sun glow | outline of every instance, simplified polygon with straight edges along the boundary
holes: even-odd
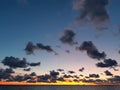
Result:
[[[91,83],[79,82],[62,82],[58,81],[55,83],[51,83],[37,82],[33,83],[21,82],[0,82],[0,85],[97,85],[95,83]]]

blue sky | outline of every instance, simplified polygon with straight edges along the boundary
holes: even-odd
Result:
[[[110,22],[108,24],[108,29],[104,31],[102,31],[98,30],[94,24],[88,24],[80,25],[76,24],[76,17],[78,16],[78,12],[75,11],[73,7],[73,1],[75,0],[20,0],[0,0],[0,40],[1,44],[0,51],[1,51],[0,58],[1,62],[6,56],[11,56],[18,57],[22,59],[24,56],[30,62],[41,62],[41,65],[33,68],[32,70],[37,73],[41,74],[42,73],[48,72],[50,70],[55,70],[59,68],[62,68],[66,70],[73,70],[77,72],[79,72],[77,70],[82,67],[86,67],[84,74],[86,75],[90,73],[100,73],[104,72],[104,71],[109,68],[97,68],[95,65],[98,61],[91,58],[84,52],[77,51],[75,50],[76,46],[80,46],[82,42],[87,41],[92,41],[100,52],[105,51],[106,55],[107,53],[107,58],[111,58],[116,60],[119,64],[120,62],[119,60],[120,56],[118,52],[120,47],[119,39],[120,37],[118,31],[118,25],[120,25],[120,20],[119,18],[120,14],[119,9],[119,5],[120,1],[118,0],[110,0],[108,5],[107,7],[107,11],[109,15]],[[55,51],[59,53],[59,55],[54,55],[54,53],[49,53],[45,51],[34,51],[35,55],[26,55],[25,51],[24,50],[26,46],[29,41],[33,42],[34,44],[37,43],[42,43],[45,45],[50,45]],[[75,39],[78,43],[78,45],[73,45],[73,46],[66,44],[64,44],[59,40],[63,33],[65,29],[72,29],[76,34]],[[111,72],[115,74],[115,75],[119,75],[119,71],[117,72],[111,69]],[[66,53],[65,50],[70,50],[70,53]],[[22,69],[18,69],[18,73],[22,71],[23,73]],[[62,46],[60,47],[62,48],[57,48],[56,45]],[[0,63],[1,67],[6,67],[1,64]],[[91,70],[93,72],[88,72]],[[98,36],[98,38],[95,37]]]

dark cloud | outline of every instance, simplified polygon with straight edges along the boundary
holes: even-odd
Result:
[[[118,66],[118,64],[116,60],[108,59],[106,59],[102,62],[100,62],[96,64],[97,67],[106,68],[111,67],[109,68],[113,68],[117,66]]]
[[[115,83],[120,83],[120,76],[117,76],[117,75],[113,77],[108,79],[108,81],[115,82],[113,83],[117,82]]]
[[[30,54],[34,54],[34,52],[37,48],[36,47],[32,42],[28,42],[24,50],[27,52],[25,53],[29,55]]]
[[[36,76],[36,74],[37,73],[33,72],[29,75],[32,76]]]
[[[22,70],[26,71],[30,71],[32,69],[30,68],[25,68]]]
[[[83,67],[80,69],[78,70],[81,72],[82,72],[86,69]]]
[[[62,43],[72,45],[77,43],[75,41],[74,43],[74,38],[76,34],[72,31],[72,30],[69,29],[65,30],[61,38],[60,39],[60,40]]]
[[[61,72],[65,70],[63,69],[57,69],[57,71]]]
[[[39,66],[40,64],[40,62],[34,63],[35,62],[31,63],[30,63],[25,59],[27,58],[23,58],[22,60],[18,58],[11,56],[9,57],[5,57],[2,61],[1,63],[5,64],[4,65],[9,67],[12,68],[16,69],[17,68],[25,68],[29,66],[36,67],[34,66]],[[26,69],[22,69],[25,71],[30,71],[30,68]]]
[[[56,80],[61,81],[65,81],[63,77],[60,77]]]
[[[54,50],[50,47],[52,46],[46,45],[46,46],[40,43],[36,43],[38,44],[36,46],[39,48],[37,49],[45,50],[49,52],[53,52]]]
[[[28,42],[28,43],[25,48],[24,51],[25,49],[26,54],[31,55],[29,54],[34,54],[34,51],[37,50],[44,50],[48,52],[55,52],[53,53],[58,54],[51,48],[52,47],[48,45],[44,45],[41,43],[37,43],[35,46],[32,42]]]
[[[69,74],[74,74],[76,72],[72,71],[68,71]]]
[[[105,24],[109,22],[109,15],[107,11],[106,7],[109,3],[109,0],[74,0],[73,5],[74,9],[79,12],[78,13],[77,21],[81,24],[81,23],[90,21],[91,22],[95,25],[97,26],[95,27],[102,26],[107,25]]]
[[[50,71],[50,76],[54,78],[58,78],[57,77],[59,74],[59,72],[57,72],[53,70],[54,71]]]
[[[29,74],[25,74],[23,77],[23,80],[26,81],[32,79],[32,78]]]
[[[33,67],[38,66],[40,66],[40,62],[36,62],[38,63],[28,63],[28,65]]]
[[[12,68],[6,68],[5,71],[7,73],[15,73]]]
[[[24,80],[23,76],[19,75],[18,75],[14,77],[13,80],[14,81],[22,82]]]
[[[82,76],[84,75],[80,74],[81,77],[84,77]]]
[[[79,79],[79,76],[75,75],[73,77],[77,79]]]
[[[51,80],[51,76],[47,74],[39,76],[38,77],[38,82],[51,82],[48,80]]]
[[[73,78],[73,76],[65,74],[64,76],[63,74],[63,78]]]
[[[16,73],[10,68],[5,68],[7,69],[0,69],[0,80],[3,79],[9,79],[10,78],[12,73]]]
[[[77,79],[72,80],[75,82],[79,82],[79,80]]]
[[[86,51],[89,57],[91,57],[91,58],[100,60],[101,59],[105,59],[106,55],[104,52],[100,53],[96,47],[92,42],[93,41],[85,41],[80,45],[81,46],[76,48],[79,49],[81,51]]]
[[[104,70],[105,75],[108,76],[113,76],[113,75],[110,71],[106,70],[105,72]]]
[[[16,58],[12,56],[8,57],[5,57],[2,61],[3,64],[10,67],[11,68],[23,68],[27,67],[27,62],[25,58],[24,57],[21,61],[19,58]]]
[[[100,77],[99,74],[89,74],[89,77],[92,78],[99,78]]]

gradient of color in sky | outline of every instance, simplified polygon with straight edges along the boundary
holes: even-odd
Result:
[[[76,47],[78,47],[85,41],[92,41],[92,42],[96,47],[100,53],[105,52],[107,56],[106,55],[106,59],[110,58],[117,61],[119,65],[120,62],[119,57],[120,59],[120,55],[118,52],[120,47],[119,38],[119,24],[120,26],[119,17],[120,16],[119,9],[119,5],[120,1],[118,0],[109,0],[109,4],[107,6],[107,10],[109,17],[110,22],[109,20],[107,27],[108,28],[104,30],[100,30],[96,28],[96,24],[93,24],[91,19],[90,23],[84,23],[84,25],[80,25],[80,23],[76,22],[76,17],[79,16],[79,7],[74,7],[73,2],[74,0],[0,0],[0,39],[1,45],[0,50],[1,52],[0,57],[0,61],[4,61],[3,60],[6,56],[10,56],[17,57],[21,59],[24,57],[28,60],[27,61],[31,63],[35,62],[41,62],[40,66],[31,67],[29,66],[32,70],[28,72],[23,71],[23,68],[20,68],[14,69],[15,73],[29,73],[34,72],[38,74],[36,75],[42,74],[49,73],[50,70],[64,69],[65,71],[66,72],[71,71],[75,71],[78,76],[81,74],[84,76],[89,76],[89,74],[99,74],[101,79],[105,78],[106,79],[111,77],[112,78],[111,76],[106,76],[103,71],[109,70],[115,77],[115,75],[119,76],[119,71],[115,71],[114,69],[110,69],[111,67],[106,68],[102,68],[95,66],[99,62],[103,62],[102,60],[100,61],[97,60],[92,58],[87,55],[86,51],[81,52],[80,50],[76,50]],[[55,56],[54,52],[48,52],[44,50],[35,50],[34,53],[35,54],[27,55],[24,49],[29,41],[33,42],[33,44],[40,43],[44,45],[50,45],[53,50],[59,54]],[[76,33],[74,40],[78,42],[78,44],[74,45],[65,44],[60,41],[60,39],[62,36],[64,32],[64,30],[66,30],[69,29]],[[77,71],[82,68],[83,67],[86,69],[82,72]],[[0,63],[0,68],[5,68],[7,67]],[[77,3],[81,0],[76,0]],[[116,69],[120,68],[118,65]],[[74,9],[77,8],[77,10]],[[100,0],[95,0],[98,1]]]

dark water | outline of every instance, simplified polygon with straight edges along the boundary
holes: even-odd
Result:
[[[120,90],[120,86],[0,86],[0,90]]]

